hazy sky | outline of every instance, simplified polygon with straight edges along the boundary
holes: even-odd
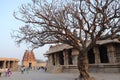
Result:
[[[17,20],[13,17],[13,12],[16,11],[17,11],[21,4],[25,4],[26,3],[31,2],[31,0],[0,0],[0,27],[1,25],[0,30],[0,57],[3,57],[16,58],[20,59],[20,62],[22,58],[26,49],[28,49],[25,44],[24,46],[23,44],[19,47],[15,44],[14,39],[12,39],[10,34],[12,33],[12,30],[17,30],[23,23]],[[42,55],[48,50],[49,46],[44,46],[38,49],[34,50],[35,56],[38,59],[43,59],[45,60],[44,56]]]

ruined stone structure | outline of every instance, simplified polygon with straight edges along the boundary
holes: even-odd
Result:
[[[13,71],[18,69],[19,66],[18,65],[19,60],[15,58],[0,58],[0,68],[3,69],[8,68]]]
[[[36,67],[36,61],[33,50],[29,51],[30,50],[26,50],[23,57],[22,64],[23,65],[26,67],[32,67],[30,68],[35,67]]]
[[[105,40],[99,41],[97,42],[97,46],[91,49],[88,53],[87,58],[88,56],[89,67],[89,71],[92,72],[120,72],[120,41],[116,39],[112,40]],[[45,55],[48,57],[47,70],[51,72],[78,72],[77,65],[77,56],[79,52],[71,46],[64,44],[60,44],[58,45],[52,46],[49,48],[49,52],[48,50]]]

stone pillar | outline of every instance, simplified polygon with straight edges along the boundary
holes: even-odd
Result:
[[[55,61],[56,59],[56,65],[60,65],[59,58],[58,53],[59,55],[59,52],[55,55],[56,57]]]
[[[53,59],[51,61],[53,66],[54,64],[55,66],[55,54],[52,54],[50,59]]]
[[[3,67],[5,70],[6,66],[6,59],[3,63]]]
[[[97,46],[93,48],[94,53],[95,57],[95,63],[97,64],[101,63],[100,58],[99,48]]]
[[[49,55],[48,58],[47,65],[51,65],[49,64],[53,65],[53,60],[52,55]]]
[[[108,44],[110,45],[107,45],[107,52],[109,60],[109,63],[115,63],[116,60],[115,55],[115,48],[112,44]]]
[[[73,55],[72,58],[73,65],[77,65],[77,61],[78,55]]]
[[[72,61],[73,65],[77,65],[77,62],[78,58],[77,60],[79,53],[79,51],[75,49],[72,49]]]
[[[14,60],[12,63],[12,68],[14,69],[16,67],[15,62]]]
[[[13,70],[17,70],[18,67],[17,62],[18,61],[13,61],[12,68]]]
[[[10,61],[8,61],[8,68],[10,68]]]
[[[58,59],[57,61],[58,57],[57,59],[57,54],[54,54],[55,60],[55,65],[58,65]]]
[[[68,54],[67,50],[63,50],[64,60],[64,65],[68,65]]]
[[[13,68],[17,66],[16,63],[16,61],[13,61]]]
[[[6,64],[6,68],[8,68],[8,62],[7,60],[5,66]]]

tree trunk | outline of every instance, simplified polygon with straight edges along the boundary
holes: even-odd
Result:
[[[90,76],[88,72],[88,63],[87,56],[87,52],[80,52],[78,56],[78,67],[80,75],[79,74],[78,80],[95,80],[92,78],[90,78]]]

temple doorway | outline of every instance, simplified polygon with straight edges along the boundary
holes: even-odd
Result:
[[[29,67],[31,68],[32,67],[32,63],[29,63]]]
[[[100,59],[101,63],[108,63],[109,62],[107,52],[107,47],[104,45],[102,45],[100,46],[99,47]]]
[[[59,57],[59,61],[60,65],[64,65],[64,57],[62,52],[61,51],[58,55]]]

